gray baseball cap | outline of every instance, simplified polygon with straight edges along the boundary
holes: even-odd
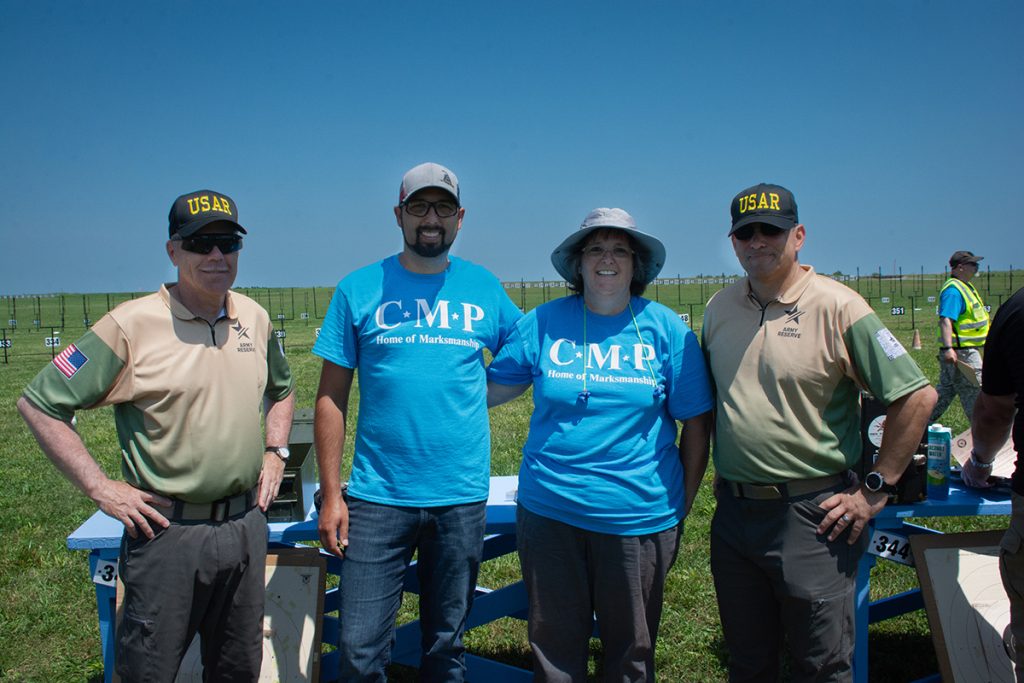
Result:
[[[452,194],[461,206],[457,176],[450,169],[435,163],[427,162],[410,169],[404,176],[400,189],[399,204],[405,202],[407,198],[419,190],[431,187],[435,187],[446,191]]]
[[[666,255],[665,248],[662,242],[656,238],[637,229],[635,221],[631,215],[621,208],[596,208],[587,215],[578,229],[565,239],[551,254],[551,261],[557,272],[568,282],[572,282],[576,275],[571,269],[572,255],[579,252],[590,233],[603,228],[613,228],[621,230],[631,236],[641,248],[647,252],[643,260],[645,268],[642,278],[645,283],[649,283],[655,279],[663,267]]]

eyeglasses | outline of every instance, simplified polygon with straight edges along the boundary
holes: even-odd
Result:
[[[603,258],[606,254],[610,254],[615,260],[623,260],[628,259],[632,256],[634,252],[624,247],[618,246],[607,249],[597,245],[593,245],[582,250],[583,256],[588,258],[597,259]]]
[[[732,234],[737,240],[745,242],[753,238],[755,229],[759,230],[761,235],[766,238],[774,238],[786,231],[776,226],[765,224],[748,224],[736,230]]]
[[[203,255],[210,254],[215,246],[224,256],[241,250],[243,246],[243,240],[241,236],[233,234],[207,234],[188,237],[174,237],[173,241],[180,241],[183,250]]]
[[[428,213],[432,207],[439,218],[446,218],[454,216],[457,212],[459,207],[457,203],[447,200],[443,200],[432,202],[421,200],[412,200],[405,203],[405,210],[411,215],[417,217],[425,217]]]

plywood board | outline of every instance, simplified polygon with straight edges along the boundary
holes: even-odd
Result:
[[[260,683],[314,681],[319,679],[323,605],[326,579],[326,562],[315,548],[271,549],[267,555],[263,653]],[[198,635],[184,656],[176,680],[181,683],[201,683],[203,675]],[[118,578],[117,597],[117,623],[121,621],[123,586]],[[115,672],[113,678],[114,683],[120,680]]]
[[[912,548],[943,681],[970,683],[982,681],[1013,683],[1014,679],[1012,660],[1008,647],[1010,610],[999,572],[999,546],[1002,530],[954,534],[922,534],[911,536]]]

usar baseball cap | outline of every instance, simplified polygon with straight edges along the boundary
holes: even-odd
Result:
[[[742,191],[733,198],[731,206],[732,225],[729,233],[730,237],[739,228],[752,223],[765,223],[787,231],[793,228],[799,223],[797,206],[794,196],[789,190],[779,185],[760,183]]]
[[[221,221],[232,224],[238,232],[246,235],[247,231],[238,223],[238,211],[234,201],[226,195],[209,190],[198,190],[178,197],[174,202],[169,213],[169,237],[189,237],[210,223]]]

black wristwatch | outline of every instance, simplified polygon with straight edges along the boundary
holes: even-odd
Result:
[[[290,452],[289,448],[285,446],[281,447],[277,446],[267,446],[265,449],[266,452],[273,452],[285,462],[287,462],[290,456]]]
[[[866,489],[870,492],[874,493],[883,492],[887,494],[894,494],[898,491],[897,487],[886,483],[882,474],[876,471],[872,471],[866,475],[863,483]]]

